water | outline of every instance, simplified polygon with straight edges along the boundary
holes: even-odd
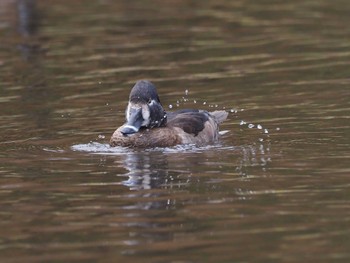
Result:
[[[350,51],[349,6],[347,1],[258,1],[156,1],[7,1],[0,1],[0,258],[3,262],[348,262],[350,258],[349,138],[350,80],[349,61]],[[143,150],[108,147],[108,141],[113,131],[122,124],[129,91],[137,79],[148,79],[156,83],[162,103],[167,109],[198,108],[210,110],[227,109],[230,118],[220,126],[223,134],[218,145],[206,147],[183,146]]]

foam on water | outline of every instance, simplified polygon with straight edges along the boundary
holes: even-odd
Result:
[[[121,147],[112,147],[108,144],[106,144],[95,142],[89,142],[91,143],[83,144],[79,144],[71,146],[71,149],[74,151],[85,152],[97,154],[102,154],[111,155],[109,154],[115,155],[124,154],[131,151],[130,150],[129,148]]]
[[[200,152],[217,149],[223,150],[222,149],[234,148],[230,147],[224,146],[218,143],[218,144],[209,145],[200,147],[192,144],[182,145],[178,145],[171,147],[159,147],[144,149],[121,147],[117,146],[112,148],[109,144],[105,144],[96,142],[91,142],[86,144],[79,144],[71,146],[72,151],[85,152],[94,154],[113,155],[119,155],[127,153],[136,152],[142,150],[142,151],[151,152],[175,153],[188,152]],[[224,134],[228,132],[223,130]]]

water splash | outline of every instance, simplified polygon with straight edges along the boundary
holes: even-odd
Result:
[[[200,147],[193,144],[178,145],[171,147],[159,147],[144,149],[131,148],[123,147],[112,147],[108,144],[106,144],[95,142],[91,142],[86,144],[79,144],[71,146],[72,151],[91,153],[93,154],[114,155],[122,155],[126,153],[139,152],[141,151],[146,152],[155,152],[170,153],[193,152],[191,153],[198,152],[202,152],[210,150],[218,149],[219,150],[233,148],[233,146],[223,146],[220,144],[209,145]],[[226,133],[229,131],[224,131],[222,132]]]
[[[247,127],[250,129],[257,128],[258,130],[262,130],[264,134],[269,134],[269,130],[266,128],[265,128],[260,124],[254,125],[256,124],[250,123],[249,123]],[[245,125],[248,123],[246,122],[247,121],[241,120],[239,124],[241,126]],[[278,129],[280,128],[276,129],[276,130],[280,130]]]

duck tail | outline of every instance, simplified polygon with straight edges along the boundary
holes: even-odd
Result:
[[[226,120],[228,115],[228,112],[224,111],[225,110],[221,110],[219,111],[214,111],[209,113],[213,116],[214,116],[215,119],[218,124],[219,124]]]

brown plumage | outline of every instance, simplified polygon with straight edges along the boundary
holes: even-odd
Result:
[[[214,143],[218,140],[219,134],[219,124],[227,118],[228,113],[225,111],[219,111],[209,112],[201,110],[195,110],[189,109],[166,113],[162,107],[154,85],[148,81],[138,81],[135,85],[130,94],[129,103],[126,112],[126,123],[114,132],[110,140],[110,146],[137,147],[141,148],[162,147],[167,147],[182,144],[194,144],[198,146],[202,146]]]

